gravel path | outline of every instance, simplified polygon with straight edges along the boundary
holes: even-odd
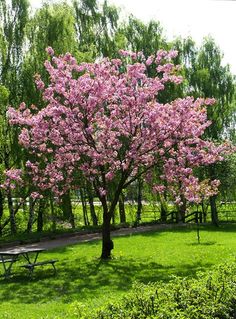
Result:
[[[42,238],[40,242],[33,243],[29,244],[19,245],[10,244],[4,247],[1,250],[12,248],[23,247],[27,247],[42,248],[48,250],[69,245],[71,245],[83,242],[87,242],[95,240],[98,240],[102,238],[102,233],[91,233],[87,234],[75,233],[64,236],[59,237],[55,239]],[[187,224],[178,225],[174,224],[159,224],[157,225],[139,226],[136,228],[122,228],[111,232],[113,237],[123,236],[135,234],[144,232],[155,231],[166,229],[170,229],[178,227],[185,227]]]

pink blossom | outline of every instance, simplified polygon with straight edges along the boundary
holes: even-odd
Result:
[[[101,187],[99,189],[99,193],[101,197],[102,197],[106,196],[107,192],[106,190]]]
[[[26,109],[26,104],[23,102],[22,102],[19,107],[19,110],[22,111]]]
[[[171,50],[169,51],[167,57],[168,55],[168,58],[172,59],[178,56],[178,51],[176,50]]]
[[[153,192],[158,193],[163,193],[165,191],[166,187],[163,185],[154,185],[152,188]]]
[[[211,105],[216,103],[216,100],[213,98],[209,98],[205,99],[205,104],[207,105]]]
[[[51,56],[55,55],[54,54],[54,49],[53,51],[52,46],[51,48],[50,46],[46,48],[46,52]]]
[[[146,65],[148,65],[148,66],[152,64],[154,60],[154,56],[149,56],[147,60],[146,61]]]
[[[22,176],[21,178],[22,172],[22,170],[20,169],[11,169],[5,172],[6,177],[17,182],[21,182],[22,180]]]
[[[30,198],[31,197],[34,199],[38,199],[43,198],[43,196],[37,192],[33,192],[30,194]]]
[[[176,203],[180,204],[183,196],[190,201],[198,202],[216,192],[218,185],[216,181],[201,181],[194,176],[195,167],[207,165],[220,161],[234,150],[228,142],[218,146],[212,142],[203,140],[202,137],[207,127],[211,124],[207,119],[207,106],[213,103],[212,99],[196,99],[189,97],[178,99],[166,104],[157,102],[159,92],[165,90],[167,82],[179,84],[182,80],[178,73],[178,67],[170,60],[176,56],[177,52],[160,50],[155,55],[146,59],[141,51],[137,53],[121,50],[122,59],[102,59],[93,63],[77,64],[76,60],[68,53],[45,62],[45,67],[49,75],[50,83],[46,88],[40,77],[36,74],[36,85],[42,90],[45,107],[40,110],[36,108],[27,108],[23,103],[18,110],[10,107],[7,114],[12,125],[17,125],[22,129],[18,139],[32,156],[32,160],[27,162],[24,174],[31,177],[30,182],[42,192],[49,190],[60,196],[72,186],[79,185],[78,176],[83,175],[89,182],[93,181],[95,190],[100,198],[108,195],[112,196],[112,187],[119,185],[119,191],[128,183],[138,178],[140,171],[146,174],[150,184],[155,179],[147,172],[153,167],[159,166],[161,171],[158,177],[159,184],[153,186],[155,191],[162,192],[165,188],[162,184],[167,184],[167,188],[176,199]],[[15,185],[24,178],[15,172],[7,176],[8,185]],[[150,79],[147,68],[152,63],[158,72]],[[49,55],[54,55],[52,48],[47,48]]]

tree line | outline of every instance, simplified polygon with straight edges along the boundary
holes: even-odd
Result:
[[[180,72],[185,79],[178,87],[173,83],[166,84],[166,89],[158,94],[159,103],[167,103],[177,98],[189,95],[194,97],[213,98],[217,100],[215,105],[207,109],[208,117],[213,124],[205,129],[204,137],[218,143],[227,138],[234,141],[235,87],[234,77],[231,73],[228,65],[222,66],[222,52],[213,39],[209,37],[204,39],[199,48],[191,38],[178,38],[171,42],[166,39],[162,27],[158,21],[151,21],[146,24],[131,15],[124,23],[120,19],[120,10],[105,1],[101,6],[94,0],[75,1],[71,4],[60,2],[52,4],[46,2],[39,10],[33,11],[27,0],[3,0],[0,4],[0,154],[0,178],[3,183],[5,170],[17,167],[21,167],[33,156],[18,143],[19,128],[9,125],[6,113],[9,104],[17,110],[22,100],[28,105],[36,105],[40,110],[46,106],[41,94],[33,80],[39,78],[39,74],[46,85],[51,82],[44,66],[44,61],[49,57],[44,48],[51,46],[54,50],[56,55],[64,54],[69,51],[79,62],[92,62],[103,57],[117,58],[119,50],[142,51],[146,58],[154,54],[160,49],[176,49],[179,53],[174,62],[183,66]],[[26,232],[31,232],[35,224],[37,231],[41,232],[50,220],[52,229],[56,229],[58,216],[71,224],[71,227],[76,227],[76,222],[74,217],[71,199],[79,194],[83,210],[84,223],[88,224],[91,219],[93,225],[99,224],[94,204],[96,195],[92,183],[80,176],[80,190],[68,189],[58,205],[52,192],[47,192],[43,198],[35,199],[28,196],[33,190],[30,182],[22,187],[17,187],[8,191],[0,190],[0,234],[7,228],[13,234],[18,232],[17,216],[22,214],[22,208],[28,219]],[[210,164],[207,168],[196,169],[198,176],[211,179],[219,178],[221,183],[219,196],[226,201],[234,200],[235,194],[234,174],[235,170],[235,158],[232,154],[225,163]],[[141,175],[134,183],[129,185],[126,190],[120,193],[118,203],[120,220],[123,224],[126,220],[125,209],[125,200],[134,199],[137,203],[137,223],[140,219],[142,211],[142,200],[150,197],[151,190]],[[162,220],[165,221],[168,210],[168,202],[172,198],[168,192],[153,194],[156,201],[160,202]],[[212,195],[209,200],[211,211],[211,216],[213,223],[218,224],[218,218],[216,200],[216,195]],[[182,199],[182,205],[176,207],[180,220],[184,221],[186,210],[188,206],[187,200]],[[155,167],[154,174],[157,183],[160,175],[160,167]],[[155,77],[155,71],[150,65],[148,69],[148,77]],[[204,211],[204,201],[202,207]]]

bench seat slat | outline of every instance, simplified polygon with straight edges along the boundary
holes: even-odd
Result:
[[[3,263],[8,262],[15,262],[18,260],[16,259],[7,259],[1,260],[0,258],[0,263],[1,263],[5,262]]]
[[[35,266],[39,266],[49,264],[55,265],[53,264],[59,260],[46,260],[48,261],[43,261],[34,263],[24,264],[26,265],[21,265],[21,267],[30,268],[34,268]]]

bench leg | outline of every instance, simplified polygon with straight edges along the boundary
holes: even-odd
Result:
[[[17,261],[17,256],[16,258],[12,258],[12,259],[9,265],[8,264],[8,268],[6,264],[6,263],[1,255],[1,262],[3,266],[4,272],[3,276],[6,278],[4,279],[6,279],[11,276],[12,273],[11,272],[12,267],[15,262]]]
[[[33,274],[34,268],[34,266],[28,268],[29,272],[29,276],[31,279]]]
[[[54,263],[52,263],[52,265],[54,269],[54,276],[56,273],[56,268]]]
[[[29,271],[29,275],[31,279],[32,277],[35,266],[30,266],[32,267],[27,267]],[[55,275],[57,271],[56,270],[55,263],[51,263],[52,266],[54,270],[54,275]]]

